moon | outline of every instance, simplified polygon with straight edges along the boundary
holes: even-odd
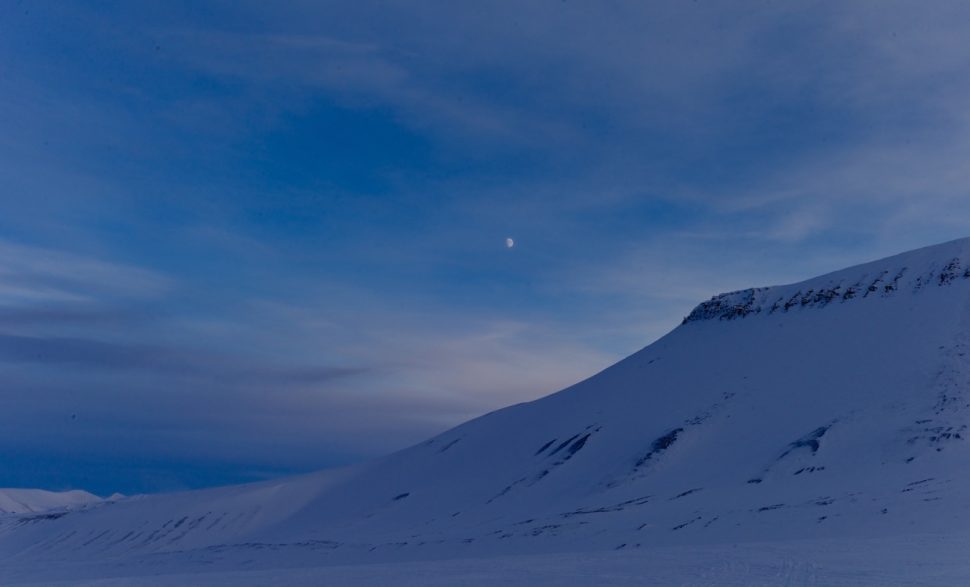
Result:
[[[515,244],[514,240],[511,238],[506,238],[505,241],[506,247],[509,249],[513,248]]]

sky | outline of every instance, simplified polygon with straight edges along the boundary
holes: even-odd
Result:
[[[902,251],[970,235],[970,44],[966,29],[970,8],[965,2],[838,1],[786,2],[499,0],[486,2],[306,1],[59,2],[0,0],[0,487],[85,488],[100,494],[168,491],[255,480],[354,463],[408,446],[487,411],[549,394],[593,374],[667,333],[698,303],[721,291],[789,282]]]

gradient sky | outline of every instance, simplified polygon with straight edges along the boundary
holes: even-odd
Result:
[[[161,491],[245,481],[354,462],[404,447],[488,410],[545,395],[600,370],[669,331],[697,303],[720,291],[792,281],[893,253],[970,234],[970,4],[963,2],[814,2],[345,1],[40,2],[0,1],[0,486],[82,487],[99,493]]]

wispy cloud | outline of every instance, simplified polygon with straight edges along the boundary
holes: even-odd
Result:
[[[108,262],[63,251],[17,244],[7,241],[0,240],[0,305],[25,304],[54,301],[61,302],[89,301],[100,296],[123,297],[151,297],[161,295],[173,285],[170,279],[154,271],[122,264]]]
[[[180,283],[156,272],[56,250],[4,244],[4,273],[11,278],[28,271],[33,281],[22,296],[4,299],[0,309],[0,365],[8,392],[0,422],[6,430],[0,442],[23,442],[21,422],[70,422],[68,427],[47,428],[45,443],[62,442],[96,451],[107,438],[118,442],[136,427],[143,438],[142,448],[150,458],[168,458],[184,449],[218,460],[246,458],[265,467],[280,466],[278,446],[290,446],[294,456],[284,466],[298,468],[393,450],[489,410],[548,394],[605,367],[613,357],[592,350],[558,323],[514,320],[501,316],[471,316],[410,301],[392,308],[372,291],[322,292],[323,304],[310,291],[289,301],[241,300],[243,309],[169,321],[150,316],[145,300],[165,308],[167,296],[179,293]],[[254,429],[276,439],[270,444],[253,443]],[[58,293],[50,296],[46,283]]]
[[[209,75],[244,83],[250,98],[256,98],[270,112],[292,110],[301,111],[317,100],[320,92],[351,108],[390,108],[402,123],[415,128],[482,138],[534,142],[536,132],[544,139],[552,132],[563,133],[565,129],[519,110],[482,100],[475,94],[441,84],[436,75],[429,79],[411,67],[407,56],[376,43],[345,40],[325,33],[310,34],[290,33],[242,33],[207,30],[203,31],[160,33],[160,42],[165,44],[170,54]]]

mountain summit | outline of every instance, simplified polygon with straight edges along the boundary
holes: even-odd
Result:
[[[659,545],[941,532],[965,528],[970,520],[970,484],[963,481],[970,459],[966,441],[970,396],[970,238],[909,252],[798,283],[723,294],[701,304],[674,331],[617,364],[557,394],[490,413],[408,449],[364,465],[271,482],[118,501],[52,517],[24,515],[0,517],[0,566],[13,575],[46,560],[69,577],[98,560],[137,564],[179,560],[183,568],[231,565],[254,560],[264,566],[461,557],[508,553],[633,549]]]

